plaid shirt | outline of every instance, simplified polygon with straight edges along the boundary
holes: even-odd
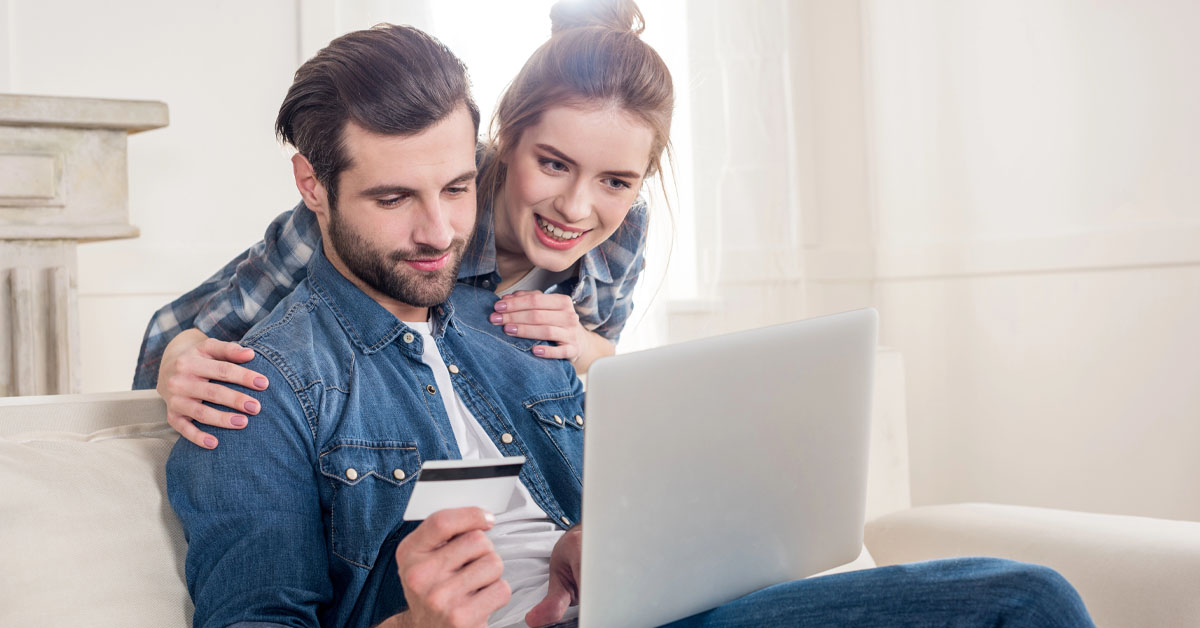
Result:
[[[272,220],[262,240],[241,254],[202,284],[157,311],[150,320],[143,339],[133,383],[133,389],[155,388],[163,351],[172,338],[184,330],[195,328],[210,337],[231,341],[238,340],[264,317],[307,276],[307,266],[322,238],[316,217],[303,203]],[[633,308],[632,292],[644,267],[644,251],[648,221],[647,205],[640,197],[613,236],[582,256],[576,275],[548,288],[545,292],[569,294],[584,327],[616,342]],[[490,204],[480,203],[475,230],[461,266],[458,280],[494,291],[501,280],[497,270],[493,220]]]

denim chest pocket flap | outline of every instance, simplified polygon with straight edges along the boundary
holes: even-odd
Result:
[[[550,441],[562,456],[577,478],[581,478],[582,470],[583,441],[586,422],[582,407],[583,396],[568,391],[558,393],[542,394],[526,400],[521,404],[530,412],[532,417],[547,435]]]
[[[358,566],[371,568],[385,540],[403,523],[402,517],[421,465],[421,457],[415,443],[394,441],[354,441],[335,442],[320,455],[320,472],[331,485],[330,510],[332,551],[338,556]]]
[[[569,392],[546,399],[540,399],[546,395],[536,397],[524,404],[537,420],[549,428],[566,428],[580,430],[584,428],[585,423],[580,400]]]

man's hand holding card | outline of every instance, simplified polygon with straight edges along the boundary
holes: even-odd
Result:
[[[519,481],[519,473],[525,461],[523,456],[486,459],[426,461],[423,465],[404,514],[404,521],[421,521],[440,510],[467,507],[477,507],[489,513],[503,512],[507,507]]]

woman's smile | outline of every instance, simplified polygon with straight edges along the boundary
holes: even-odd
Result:
[[[539,240],[545,245],[558,250],[566,250],[573,247],[580,242],[579,238],[591,230],[584,230],[572,229],[561,224],[547,219],[538,214],[534,214],[535,221],[537,226],[536,230]]]

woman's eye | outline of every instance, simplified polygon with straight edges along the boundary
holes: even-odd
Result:
[[[555,172],[565,172],[567,169],[566,165],[560,161],[546,158],[539,158],[538,160],[539,164],[548,169]]]
[[[632,186],[627,182],[621,179],[610,178],[603,180],[606,186],[613,190],[623,190],[628,189]]]

